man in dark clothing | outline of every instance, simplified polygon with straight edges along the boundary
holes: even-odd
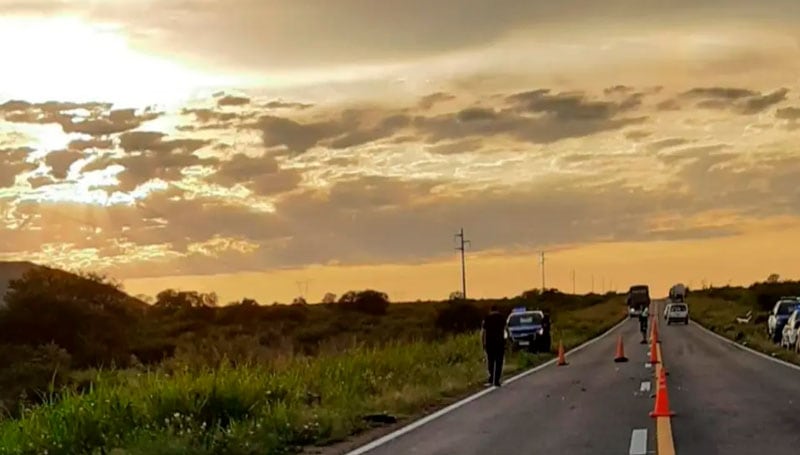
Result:
[[[640,308],[639,320],[640,326],[640,331],[642,335],[642,339],[641,344],[646,344],[647,342],[648,323],[649,313],[649,309],[647,305],[641,305]]]
[[[487,365],[489,373],[489,384],[499,387],[502,374],[505,346],[505,319],[499,311],[497,306],[493,305],[490,312],[483,321],[481,334],[483,347],[486,353],[487,359]]]

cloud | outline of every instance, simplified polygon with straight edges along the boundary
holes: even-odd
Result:
[[[79,139],[70,142],[68,147],[70,150],[74,150],[81,151],[89,149],[108,149],[113,147],[113,141],[109,139],[91,139],[87,140]]]
[[[287,102],[280,100],[275,100],[264,104],[264,107],[271,109],[296,109],[300,110],[307,109],[313,107],[313,104],[304,103],[296,102]]]
[[[776,112],[776,118],[780,119],[789,120],[800,120],[800,107],[787,107],[786,108],[778,109]]]
[[[6,188],[14,185],[17,175],[23,172],[36,170],[36,166],[25,162],[26,159],[33,150],[25,147],[20,148],[6,149],[0,149],[0,188]]]
[[[556,142],[563,139],[583,137],[606,131],[618,129],[628,125],[640,123],[646,120],[646,116],[630,117],[618,117],[618,114],[632,110],[639,104],[638,97],[630,97],[620,103],[588,100],[581,94],[552,94],[546,89],[520,93],[506,97],[506,101],[510,103],[510,107],[500,110],[476,107],[463,109],[454,113],[428,117],[415,117],[414,124],[418,131],[424,134],[427,142],[431,143],[449,139],[456,139],[480,136],[508,136],[521,141],[540,144]],[[541,114],[536,117],[529,114]]]
[[[65,179],[72,164],[84,157],[83,153],[69,150],[60,150],[48,154],[45,159],[45,162],[51,169],[52,176],[59,180]]]
[[[218,106],[243,106],[249,104],[251,100],[247,97],[243,97],[230,95],[227,95],[217,100]]]
[[[695,107],[708,109],[731,110],[744,115],[750,115],[758,113],[785,100],[789,92],[789,88],[780,88],[768,93],[762,93],[748,89],[740,88],[710,87],[706,88],[695,88],[681,94],[681,98],[696,99],[700,100]]]
[[[652,131],[636,130],[632,130],[634,131],[629,131],[625,133],[625,137],[632,140],[638,141],[646,138],[652,136],[653,132]]]
[[[165,140],[166,135],[160,132],[144,131],[135,131],[120,135],[120,148],[125,152],[122,156],[106,155],[86,165],[83,171],[89,171],[105,169],[112,165],[121,165],[125,169],[116,176],[120,183],[118,188],[124,191],[130,191],[142,184],[156,178],[166,181],[179,181],[183,179],[183,170],[191,166],[204,165],[215,165],[218,161],[214,158],[201,158],[192,153],[210,143],[206,140],[187,138]]]
[[[446,93],[441,92],[437,92],[425,96],[421,98],[418,103],[418,107],[421,109],[426,110],[430,109],[440,103],[444,103],[456,99],[454,95]]]
[[[687,144],[693,141],[685,138],[668,138],[652,142],[647,146],[648,151],[653,152],[657,152],[661,150],[678,146]]]
[[[4,120],[15,123],[50,124],[59,124],[65,133],[79,133],[94,136],[106,136],[135,129],[147,121],[156,119],[162,114],[149,109],[139,112],[134,109],[123,109],[111,110],[111,104],[94,102],[88,103],[64,103],[58,102],[30,103],[25,101],[13,100],[0,105],[0,115]]]
[[[300,171],[293,169],[281,169],[274,156],[269,155],[253,158],[240,153],[235,155],[230,159],[219,163],[217,170],[210,180],[214,183],[226,186],[233,186],[237,184],[241,184],[261,196],[273,195],[296,189],[302,180],[302,175]]]

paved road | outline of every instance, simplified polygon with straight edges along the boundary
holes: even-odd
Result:
[[[648,347],[639,343],[638,322],[630,320],[610,335],[568,357],[569,365],[560,367],[554,365],[502,387],[415,430],[370,451],[369,455],[412,454],[439,455],[449,454],[478,455],[525,453],[561,453],[573,455],[590,454],[629,454],[633,429],[647,429],[648,449],[653,450],[653,421],[647,416],[654,403],[649,392],[641,392],[641,382],[651,381],[652,370],[645,368]],[[613,363],[618,334],[622,335],[629,363]]]
[[[659,326],[662,337],[662,353],[669,376],[669,389],[672,408],[678,414],[671,420],[676,451],[681,455],[750,455],[759,453],[782,454],[798,453],[800,445],[800,372],[740,349],[714,337],[695,325],[664,325]]]

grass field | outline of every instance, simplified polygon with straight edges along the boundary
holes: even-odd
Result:
[[[731,300],[702,296],[692,297],[688,300],[692,319],[707,328],[719,334],[748,347],[784,360],[800,364],[800,357],[792,351],[783,348],[769,339],[766,328],[767,312],[761,311],[745,299]],[[745,315],[752,310],[753,315],[749,323],[745,324],[736,323],[736,317]]]
[[[68,392],[43,405],[26,410],[20,418],[0,423],[0,454],[142,454],[155,455],[178,454],[275,454],[296,452],[301,446],[327,444],[369,428],[363,416],[373,413],[388,413],[402,418],[476,389],[485,379],[484,360],[477,333],[467,333],[436,341],[404,342],[382,346],[356,347],[340,353],[327,352],[312,357],[288,356],[265,362],[181,370],[157,368],[146,371],[132,369],[97,373],[92,390],[84,393]],[[560,338],[569,349],[605,331],[624,317],[624,306],[618,298],[588,307],[553,313],[554,348]],[[541,363],[553,355],[519,354],[510,357],[505,370],[506,374]]]

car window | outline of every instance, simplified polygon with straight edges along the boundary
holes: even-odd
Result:
[[[790,315],[798,306],[797,302],[785,301],[779,303],[777,311],[777,315]]]
[[[527,314],[523,314],[513,315],[509,318],[508,326],[513,327],[521,325],[538,324],[542,324],[542,318],[540,314],[536,313],[531,313]]]

